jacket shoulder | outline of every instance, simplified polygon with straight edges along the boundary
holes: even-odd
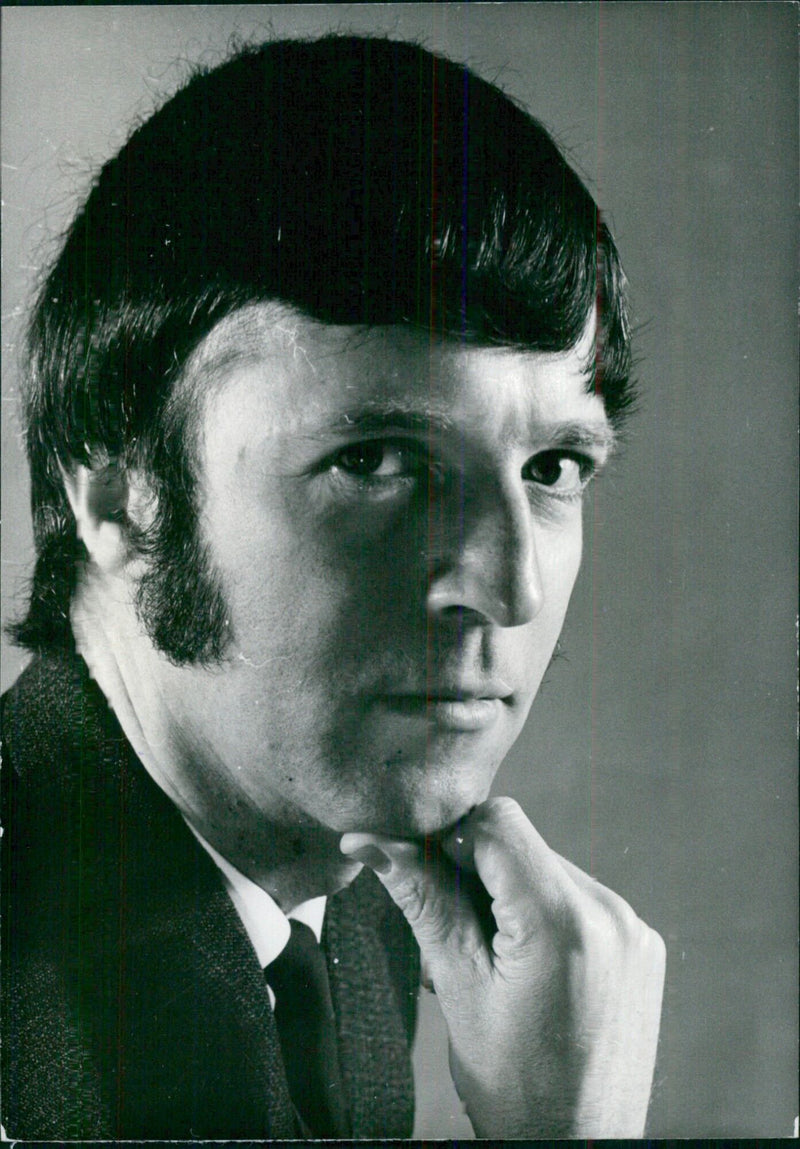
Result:
[[[47,658],[31,664],[3,700],[4,741],[2,870],[3,1120],[7,1135],[35,1140],[294,1136],[295,1126],[275,1042],[269,1037],[269,1001],[261,971],[217,870],[191,834],[180,815],[139,763],[100,691],[78,659]]]

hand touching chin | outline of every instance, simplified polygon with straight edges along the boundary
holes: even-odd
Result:
[[[412,928],[426,962],[448,1027],[452,1077],[478,1137],[641,1137],[645,1125],[657,1047],[666,953],[661,937],[639,919],[625,901],[548,848],[515,801],[499,797],[479,805],[431,852],[421,845],[370,834],[346,834],[340,843],[343,853],[372,867]]]

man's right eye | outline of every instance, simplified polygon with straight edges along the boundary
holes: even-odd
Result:
[[[332,461],[333,469],[356,478],[378,480],[388,480],[409,477],[417,473],[424,464],[421,451],[412,443],[393,440],[367,440],[351,444],[337,452]]]

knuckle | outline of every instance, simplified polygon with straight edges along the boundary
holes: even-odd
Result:
[[[426,903],[426,897],[423,883],[414,875],[405,875],[393,886],[393,899],[406,918],[410,925],[414,926],[424,915]]]
[[[666,964],[667,951],[665,943],[661,935],[655,930],[650,927],[645,926],[645,934],[644,943],[646,948],[649,953],[652,963],[655,967],[663,970]]]
[[[576,932],[584,950],[608,952],[617,942],[617,933],[613,920],[603,907],[597,904],[592,904],[581,914],[580,923]]]
[[[623,903],[624,910],[617,909],[614,922],[618,945],[622,954],[637,967],[656,971],[664,969],[666,958],[666,948],[660,935],[637,916],[627,903]]]
[[[617,898],[612,903],[605,899],[590,899],[584,902],[580,914],[580,935],[587,946],[601,948],[609,952],[631,950],[638,945],[643,925],[629,905],[621,899]]]
[[[629,904],[621,898],[617,898],[613,912],[620,938],[627,944],[636,944],[642,939],[643,931],[647,928]]]
[[[649,928],[626,900],[606,887],[598,885],[597,895],[622,945],[627,948],[634,948],[641,945]]]
[[[514,820],[525,816],[518,802],[514,799],[507,796],[497,796],[489,799],[478,808],[478,821],[483,829],[490,830]]]
[[[489,799],[476,810],[474,825],[477,839],[486,842],[494,842],[517,853],[529,849],[533,828],[525,812],[516,800],[506,796],[500,796]]]
[[[639,918],[627,903],[620,899],[611,906],[598,902],[584,903],[579,912],[573,916],[573,937],[576,946],[587,956],[592,955],[605,961],[650,971],[654,974],[663,975],[666,963],[666,947],[660,935]]]
[[[423,937],[429,942],[437,944],[445,944],[449,941],[454,929],[454,924],[441,896],[433,885],[422,876],[416,875],[407,875],[400,879],[393,889],[393,898],[411,928],[419,938]]]

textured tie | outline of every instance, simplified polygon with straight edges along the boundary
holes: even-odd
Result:
[[[315,1136],[322,1138],[341,1138],[350,1136],[349,1122],[339,1069],[335,1023],[325,958],[312,930],[302,922],[291,920],[291,938],[279,956],[264,971],[275,996],[275,1018],[291,1097],[301,1117]]]

